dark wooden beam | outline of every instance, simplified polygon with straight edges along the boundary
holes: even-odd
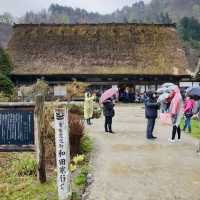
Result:
[[[34,152],[35,150],[35,145],[19,145],[21,146],[17,145],[0,145],[0,152]]]

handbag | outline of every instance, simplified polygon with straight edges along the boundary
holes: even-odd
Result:
[[[171,125],[172,123],[171,113],[160,113],[160,121],[162,124]]]

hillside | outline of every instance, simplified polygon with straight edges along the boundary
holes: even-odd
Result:
[[[105,23],[112,22],[143,22],[152,23],[150,22],[158,23],[162,23],[177,22],[185,16],[190,17],[192,16],[199,20],[200,20],[200,0],[152,0],[150,4],[145,4],[144,1],[140,1],[129,6],[124,6],[121,10],[117,10],[111,14],[103,15],[97,13],[87,12],[86,10],[77,8],[77,10],[67,6],[63,6],[56,4],[51,5],[48,10],[43,10],[39,13],[27,12],[23,17],[19,19],[20,22],[27,23],[100,23],[107,22]]]
[[[0,47],[6,48],[8,42],[11,36],[12,32],[12,26],[7,24],[4,24],[0,23]]]
[[[192,16],[199,20],[200,20],[200,0],[152,0],[152,2],[146,7],[149,7],[150,8],[152,13],[150,14],[161,13],[168,13],[170,17],[175,22],[177,22],[182,18],[186,16],[188,17],[192,17]]]

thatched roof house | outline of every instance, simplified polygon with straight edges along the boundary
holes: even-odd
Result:
[[[182,78],[191,76],[188,67],[188,63],[177,34],[175,25],[138,24],[76,24],[72,25],[50,24],[19,24],[14,26],[13,35],[8,45],[8,49],[13,65],[13,70],[12,74],[14,81],[34,80],[42,76],[46,79],[52,81],[66,81],[67,79],[79,77],[81,81],[87,81],[87,77],[92,77],[96,80],[100,80],[101,82],[112,81],[118,82],[122,80],[132,81],[136,82],[142,80],[147,82],[178,81]],[[118,77],[117,79],[112,77]],[[154,79],[151,77],[157,77]]]

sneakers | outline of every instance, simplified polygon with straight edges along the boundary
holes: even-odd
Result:
[[[147,139],[152,140],[154,140],[158,138],[154,136],[150,137],[147,137]]]
[[[167,140],[171,143],[175,143],[176,141],[174,138],[173,140],[170,138]],[[181,139],[177,139],[178,142],[181,142]]]
[[[111,129],[111,131],[109,131],[109,133],[114,134],[115,132],[114,133]]]
[[[174,143],[176,142],[175,139],[170,139],[172,138],[168,139],[169,142]]]

